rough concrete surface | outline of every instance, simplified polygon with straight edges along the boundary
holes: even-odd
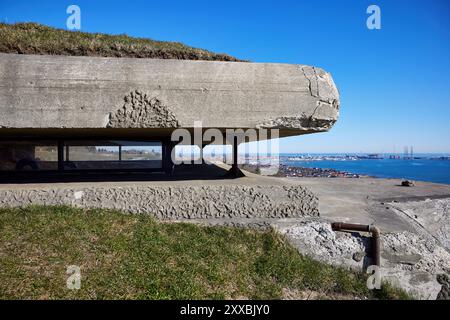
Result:
[[[180,126],[174,114],[170,111],[168,107],[161,104],[161,101],[156,98],[152,98],[137,90],[124,97],[124,106],[115,112],[110,114],[110,118],[107,127],[112,128],[175,128]]]
[[[32,204],[51,205],[60,205],[64,204],[90,208],[102,208],[117,209],[132,213],[145,213],[161,219],[249,218],[277,218],[311,216],[318,216],[318,204],[317,199],[312,192],[298,184],[283,182],[275,178],[261,177],[253,175],[236,180],[159,181],[143,182],[88,183],[35,184],[19,185],[0,185],[0,207],[18,207]]]
[[[286,235],[295,245],[301,253],[309,255],[315,259],[335,265],[348,265],[357,268],[361,268],[364,262],[353,260],[353,255],[365,251],[365,246],[363,238],[352,236],[346,233],[332,231],[330,223],[319,220],[308,220],[295,223],[291,226],[281,227],[277,228],[281,233]]]
[[[412,220],[418,229],[423,229],[424,232],[430,235],[440,242],[442,246],[446,248],[450,253],[450,198],[438,199],[430,199],[428,198],[422,201],[390,202],[389,204],[394,210],[398,211],[399,215],[403,214]]]
[[[109,127],[130,128],[172,128],[176,124],[182,127],[192,128],[195,121],[202,121],[203,128],[282,128],[281,136],[328,130],[337,121],[339,110],[339,93],[330,75],[321,69],[309,66],[281,64],[232,62],[118,58],[82,57],[9,54],[0,53],[0,128],[66,128],[105,128]]]
[[[389,233],[381,235],[382,250],[381,255],[381,268],[382,280],[387,281],[406,290],[414,296],[421,299],[436,299],[443,286],[437,279],[438,275],[449,273],[450,254],[433,239],[427,239],[407,231],[400,233]],[[288,226],[282,226],[277,228],[302,253],[310,256],[316,259],[333,265],[347,267],[359,270],[365,270],[371,263],[371,242],[369,237],[357,233],[335,232],[331,230],[330,222],[315,220],[307,220]]]

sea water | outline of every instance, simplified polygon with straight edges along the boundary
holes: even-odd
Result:
[[[390,159],[388,155],[381,155],[382,159],[355,159],[356,155],[352,155],[346,158],[344,154],[311,155],[301,154],[280,154],[280,162],[288,166],[329,169],[383,178],[392,178],[407,179],[439,183],[450,184],[450,160],[442,160],[437,158],[449,155],[425,154],[415,155],[413,159],[403,159],[403,155],[398,155],[401,159]],[[312,160],[304,159],[300,161],[294,159],[300,157],[313,158]],[[331,161],[329,157],[335,157]]]

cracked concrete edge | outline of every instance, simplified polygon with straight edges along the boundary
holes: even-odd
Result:
[[[270,119],[258,125],[257,128],[276,129],[287,129],[309,130],[316,132],[326,131],[330,129],[338,119],[340,103],[339,100],[339,92],[332,78],[330,73],[324,71],[323,69],[310,66],[300,65],[299,67],[308,83],[308,88],[310,96],[316,98],[315,107],[311,113],[302,112],[295,116],[283,116]]]
[[[312,66],[308,66],[302,65],[300,67],[305,77],[309,83],[309,89],[311,96],[318,98],[323,102],[335,106],[337,109],[339,105],[339,92],[332,78],[330,73],[324,71],[323,69]]]

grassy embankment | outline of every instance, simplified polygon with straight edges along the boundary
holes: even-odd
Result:
[[[378,298],[385,299],[408,298],[403,292],[386,285],[376,292],[366,289],[366,276],[317,262],[301,255],[280,236],[272,231],[262,231],[218,226],[210,227],[184,223],[161,223],[143,215],[131,215],[105,210],[85,210],[66,207],[29,207],[22,209],[0,209],[0,298],[75,299],[223,299],[244,298],[257,299],[302,298]],[[81,290],[70,290],[66,288],[67,275],[66,270],[69,265],[81,266]]]
[[[149,58],[193,60],[238,61],[242,61],[226,54],[214,53],[206,50],[191,47],[178,42],[158,41],[150,39],[130,37],[126,35],[111,35],[99,33],[89,33],[77,31],[70,31],[62,29],[58,29],[35,23],[20,23],[12,24],[0,23],[0,52],[9,53],[84,56],[119,57]]]

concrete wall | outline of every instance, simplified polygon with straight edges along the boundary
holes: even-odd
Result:
[[[132,213],[145,213],[160,219],[192,219],[215,218],[274,218],[312,216],[318,216],[318,198],[307,189],[298,185],[240,185],[214,184],[199,186],[178,186],[124,185],[116,187],[102,187],[98,186],[78,187],[69,187],[13,188],[9,189],[4,186],[0,191],[0,207],[20,207],[30,205],[71,205],[88,208],[102,208],[117,209]]]
[[[11,128],[148,128],[152,129],[184,127],[191,128],[197,120],[203,121],[203,127],[226,128],[278,128],[283,130],[281,135],[289,135],[323,131],[327,130],[337,121],[339,110],[339,94],[330,74],[319,68],[299,65],[256,63],[167,60],[149,59],[81,57],[6,54],[1,53],[0,58],[0,130]]]

